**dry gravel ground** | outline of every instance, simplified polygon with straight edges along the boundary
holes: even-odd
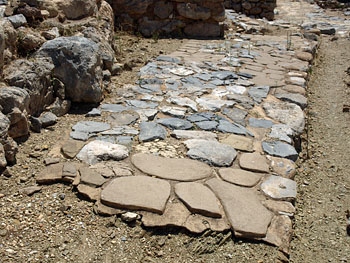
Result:
[[[116,217],[101,217],[93,214],[93,204],[78,197],[76,192],[70,186],[59,184],[44,186],[41,191],[31,196],[20,193],[21,189],[34,184],[34,176],[43,166],[43,160],[74,123],[83,118],[84,107],[76,106],[69,115],[59,118],[59,123],[39,134],[31,134],[30,138],[21,144],[17,164],[10,169],[10,177],[0,176],[0,262],[177,262],[288,262],[285,256],[274,247],[263,243],[257,243],[231,238],[224,242],[229,234],[207,233],[201,236],[195,236],[177,229],[144,229],[137,224],[129,226]],[[350,262],[350,239],[346,234],[346,225],[345,210],[350,208],[349,200],[350,178],[348,173],[350,144],[349,129],[350,112],[342,112],[343,104],[349,104],[349,88],[344,81],[350,81],[350,77],[345,71],[350,65],[350,40],[329,41],[325,39],[322,43],[319,58],[313,71],[309,91],[310,99],[308,133],[304,135],[310,144],[304,148],[304,156],[310,157],[301,163],[297,179],[300,186],[298,200],[296,204],[298,211],[295,218],[295,235],[292,243],[291,262]],[[125,83],[133,83],[137,78],[137,71],[149,58],[175,50],[187,40],[151,39],[147,40],[122,33],[115,42],[119,52],[116,58],[129,69],[113,79],[114,86],[106,96],[106,101],[118,101],[118,88]]]

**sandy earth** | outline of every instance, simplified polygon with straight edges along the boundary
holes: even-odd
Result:
[[[261,262],[288,262],[287,258],[275,247],[262,243],[257,243],[233,238],[227,233],[206,233],[201,236],[195,236],[177,229],[158,230],[154,229],[143,229],[140,225],[129,226],[117,218],[96,216],[93,212],[93,204],[77,197],[77,193],[71,190],[71,186],[60,184],[45,186],[40,192],[28,197],[19,190],[34,183],[34,176],[43,166],[43,159],[52,147],[81,116],[81,108],[73,108],[71,114],[61,117],[58,124],[39,134],[32,134],[28,140],[20,145],[17,165],[11,168],[9,177],[0,176],[1,197],[0,202],[0,262]],[[348,172],[350,148],[349,112],[343,112],[343,104],[349,104],[350,75],[345,72],[350,66],[350,39],[331,40],[324,36],[309,84],[308,130],[304,135],[304,151],[296,179],[299,186],[294,229],[290,262],[350,262],[350,238],[346,234],[346,223],[345,210],[350,209],[350,177]],[[115,41],[119,52],[117,59],[130,70],[112,79],[114,86],[105,97],[107,101],[118,101],[118,89],[122,84],[135,82],[138,69],[146,63],[149,58],[175,50],[187,40],[157,39],[143,39],[122,33]],[[227,238],[223,245],[219,244],[223,238]]]

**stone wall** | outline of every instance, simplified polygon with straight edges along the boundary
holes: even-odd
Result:
[[[277,0],[225,0],[225,8],[229,8],[234,10],[237,12],[242,13],[248,16],[252,16],[258,18],[265,18],[269,20],[273,20],[274,18],[274,8],[275,10]]]
[[[220,24],[225,18],[225,13],[224,0],[136,0],[108,0],[114,11],[116,19],[116,23],[123,30],[131,30],[136,32],[140,32],[143,36],[150,37],[157,37],[161,35],[188,36],[189,37],[218,37],[223,35],[223,28]]]

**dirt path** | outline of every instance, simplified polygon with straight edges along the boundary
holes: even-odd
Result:
[[[298,211],[295,218],[295,235],[292,246],[291,262],[349,262],[350,256],[350,237],[346,235],[346,222],[345,211],[350,208],[350,177],[349,173],[350,157],[350,117],[349,112],[343,112],[343,104],[349,104],[349,95],[350,87],[344,83],[350,79],[346,71],[350,66],[350,39],[341,39],[334,41],[323,38],[319,52],[319,56],[313,69],[309,83],[308,132],[308,142],[307,153],[310,158],[300,165],[300,174],[296,177],[299,187],[299,194],[296,205]]]

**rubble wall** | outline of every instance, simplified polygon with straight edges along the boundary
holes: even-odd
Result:
[[[277,2],[277,0],[225,0],[225,8],[232,9],[240,13],[257,18],[265,18],[268,20],[273,20],[274,18],[274,10],[276,6]]]
[[[171,0],[167,1],[153,0],[108,0],[114,11],[116,19],[116,24],[120,26],[121,30],[131,30],[136,32],[140,32],[143,36],[150,37],[156,37],[162,35],[169,35],[195,37],[218,37],[223,35],[223,28],[220,24],[225,18],[225,11],[224,0]]]

